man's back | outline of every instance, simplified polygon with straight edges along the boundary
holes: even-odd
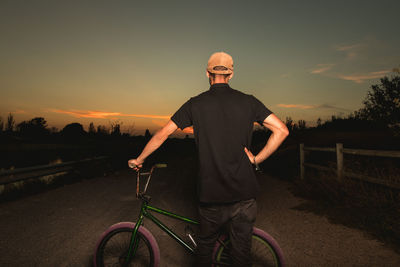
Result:
[[[260,102],[252,96],[230,88],[227,83],[218,83],[212,85],[209,90],[189,100],[171,118],[181,129],[192,124],[194,129],[194,134],[198,148],[200,168],[200,177],[198,189],[200,201],[208,203],[226,203],[255,198],[258,186],[253,170],[252,165],[244,151],[244,147],[250,146],[254,121],[263,121],[271,112]]]

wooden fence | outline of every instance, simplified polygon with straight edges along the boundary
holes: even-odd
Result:
[[[31,179],[39,178],[48,175],[53,175],[58,173],[62,173],[70,171],[77,167],[87,163],[92,162],[104,160],[109,157],[102,156],[100,157],[90,158],[77,161],[73,161],[56,164],[43,165],[31,167],[8,170],[0,172],[0,186],[4,185],[23,181]]]
[[[332,171],[331,168],[315,164],[307,163],[305,161],[305,151],[313,151],[332,152],[336,153],[336,170],[337,178],[339,181],[343,179],[344,176],[361,180],[368,182],[385,186],[393,188],[400,189],[400,183],[396,183],[359,174],[350,171],[344,170],[344,161],[343,154],[348,154],[366,156],[391,157],[396,158],[400,158],[400,151],[391,151],[375,150],[355,149],[343,148],[343,144],[337,143],[335,148],[308,147],[305,147],[304,144],[300,144],[300,175],[301,179],[305,179],[305,167],[309,167],[320,170],[327,171]]]

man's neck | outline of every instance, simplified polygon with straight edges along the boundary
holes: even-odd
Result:
[[[212,80],[210,80],[210,85],[218,84],[219,83],[223,83],[227,84],[229,82],[225,79],[221,78],[216,78]]]
[[[211,85],[212,86],[218,84],[223,84],[228,85],[228,83],[226,82],[218,82],[220,83],[216,82],[209,85]]]

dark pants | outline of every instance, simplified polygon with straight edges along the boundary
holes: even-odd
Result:
[[[255,221],[257,210],[257,205],[255,199],[251,199],[230,204],[213,204],[199,205],[200,225],[200,231],[198,241],[198,246],[196,250],[197,258],[197,266],[208,267],[212,265],[212,253],[219,234],[222,227],[227,226],[227,228],[231,242],[231,257],[233,262],[233,266],[238,266],[242,267],[251,266],[251,238],[253,225]]]

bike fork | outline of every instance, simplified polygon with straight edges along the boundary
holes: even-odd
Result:
[[[137,247],[138,249],[139,239],[138,230],[143,221],[143,215],[141,215],[134,228],[132,234],[129,247],[128,250],[128,252],[125,258],[125,263],[124,261],[123,267],[128,267],[128,266],[130,262],[134,257],[136,253]]]

